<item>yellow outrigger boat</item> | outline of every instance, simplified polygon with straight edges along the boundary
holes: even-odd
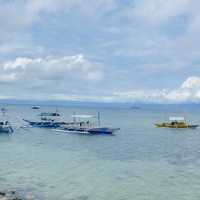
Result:
[[[194,125],[190,124],[186,121],[184,117],[170,117],[168,122],[160,123],[156,123],[155,126],[159,128],[193,128],[193,129],[198,127],[200,125]]]

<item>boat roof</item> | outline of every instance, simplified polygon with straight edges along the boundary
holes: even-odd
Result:
[[[39,115],[41,116],[60,116],[60,114],[56,112],[44,112]]]
[[[74,118],[94,118],[96,116],[90,115],[70,115]]]
[[[174,116],[168,118],[170,119],[168,120],[173,121],[185,121],[185,118],[183,117],[172,117]]]

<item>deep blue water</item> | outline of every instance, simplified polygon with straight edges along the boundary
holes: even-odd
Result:
[[[170,115],[184,115],[186,118],[194,123],[200,124],[200,109],[198,105],[182,107],[178,106],[154,106],[150,107],[146,106],[140,109],[116,108],[83,108],[57,107],[67,122],[71,119],[70,115],[74,112],[81,114],[95,114],[100,110],[103,125],[122,128],[113,136],[94,136],[80,135],[35,128],[25,129],[18,128],[24,124],[22,118],[35,119],[38,112],[49,111],[55,111],[55,107],[48,107],[42,106],[40,111],[33,110],[28,106],[17,105],[19,106],[7,106],[8,110],[9,119],[15,127],[15,132],[11,135],[0,135],[0,190],[16,190],[22,193],[31,192],[37,199],[54,200],[134,200],[165,200],[169,199],[184,200],[200,200],[200,129],[192,130],[175,130],[155,128],[153,123],[166,120]]]

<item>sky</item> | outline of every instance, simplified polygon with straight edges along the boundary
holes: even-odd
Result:
[[[104,102],[129,102],[152,103],[183,103],[200,102],[200,47],[199,43],[200,29],[200,2],[196,0],[68,0],[0,0],[0,88],[1,92],[0,99],[65,100]]]

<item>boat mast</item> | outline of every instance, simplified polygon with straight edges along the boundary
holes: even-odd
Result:
[[[6,113],[6,109],[5,108],[1,108],[2,116],[5,117]]]
[[[56,115],[57,117],[59,112],[57,106],[56,108]]]
[[[98,124],[99,128],[101,124],[100,117],[100,112],[98,112]]]
[[[76,112],[73,112],[73,123],[76,123]]]

